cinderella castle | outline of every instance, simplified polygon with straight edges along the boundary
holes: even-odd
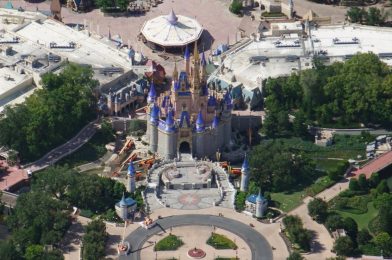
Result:
[[[151,84],[147,99],[148,104],[147,113],[147,130],[146,137],[149,144],[150,151],[168,159],[176,158],[182,153],[189,153],[194,157],[201,158],[206,157],[215,158],[215,153],[226,146],[229,142],[231,138],[231,127],[232,99],[228,92],[223,94],[213,93],[209,93],[207,84],[206,59],[203,52],[201,58],[195,43],[193,58],[191,60],[189,48],[186,46],[184,57],[185,62],[183,71],[178,72],[176,63],[172,77],[173,81],[170,90],[158,96],[153,83]]]

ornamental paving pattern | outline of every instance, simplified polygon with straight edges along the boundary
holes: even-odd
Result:
[[[204,189],[202,190],[165,190],[164,194],[162,194],[162,199],[165,203],[170,205],[170,208],[189,210],[199,209],[213,207],[213,203],[219,200],[219,193],[218,189]]]

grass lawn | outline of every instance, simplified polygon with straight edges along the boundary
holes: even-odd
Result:
[[[182,240],[176,236],[171,234],[161,240],[154,246],[154,250],[157,251],[174,251],[184,244]]]
[[[336,168],[338,164],[342,162],[341,160],[337,160],[321,159],[315,159],[316,167],[316,168],[327,172],[327,171],[332,170]]]
[[[359,231],[360,230],[363,229],[368,229],[368,225],[370,221],[376,217],[378,213],[378,211],[374,206],[372,201],[367,204],[368,211],[366,213],[362,214],[355,214],[340,210],[334,210],[338,213],[343,217],[350,217],[354,219],[357,222]]]
[[[216,249],[237,249],[237,245],[231,240],[229,239],[225,236],[220,234],[214,233],[212,233],[212,234],[209,238],[206,243]]]
[[[271,198],[272,200],[277,202],[280,204],[278,208],[285,212],[291,211],[291,210],[295,208],[301,204],[302,200],[306,195],[305,189],[301,191],[299,191],[288,193],[290,192],[271,193]]]

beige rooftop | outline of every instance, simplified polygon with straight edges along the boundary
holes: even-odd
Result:
[[[148,42],[152,42],[158,45],[166,47],[170,47],[183,46],[193,42],[199,39],[203,31],[202,27],[195,19],[180,15],[176,15],[172,9],[169,15],[162,15],[147,21],[144,23],[141,29],[141,32]]]

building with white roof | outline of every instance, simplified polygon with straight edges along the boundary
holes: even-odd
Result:
[[[203,31],[202,27],[197,20],[192,18],[181,15],[176,15],[172,9],[169,15],[162,15],[147,21],[143,25],[141,29],[141,34],[143,35],[144,39],[149,46],[154,49],[162,49],[182,48],[193,43],[199,39]]]
[[[110,89],[114,91],[127,85],[137,77],[133,71],[132,61],[126,50],[115,48],[110,42],[97,35],[91,35],[90,32],[69,27],[38,12],[23,12],[0,8],[0,114],[5,106],[23,102],[26,97],[32,93],[36,87],[40,87],[41,74],[56,70],[62,66],[64,62],[68,61],[92,67],[94,74],[94,78],[100,82],[100,90],[106,92]]]
[[[358,25],[321,26],[317,28],[313,28],[303,25],[304,29],[296,33],[291,32],[298,29],[298,21],[292,25],[278,25],[272,24],[270,28],[275,28],[275,32],[273,35],[269,31],[269,36],[248,42],[239,48],[224,53],[225,58],[216,71],[209,79],[209,81],[219,85],[223,88],[227,87],[233,89],[237,88],[241,89],[243,96],[248,97],[252,101],[256,96],[259,101],[262,90],[262,82],[270,77],[285,76],[306,69],[312,68],[312,60],[316,56],[323,60],[327,65],[337,61],[345,61],[357,53],[361,53],[372,52],[379,56],[381,60],[392,67],[392,28],[373,27]],[[305,26],[308,31],[305,33]],[[280,33],[276,32],[281,28]]]

